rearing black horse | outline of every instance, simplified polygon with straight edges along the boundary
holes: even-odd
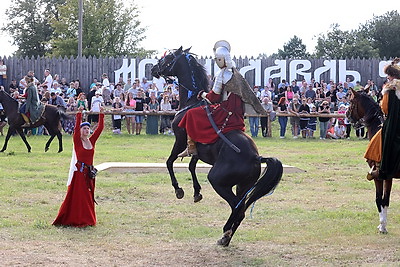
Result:
[[[237,153],[221,139],[212,144],[205,144],[197,143],[198,155],[191,158],[189,169],[192,174],[195,191],[195,202],[201,199],[200,189],[195,173],[196,164],[199,159],[213,166],[208,173],[208,179],[216,192],[230,205],[232,212],[223,229],[223,237],[218,241],[219,245],[228,246],[232,237],[245,216],[245,212],[250,205],[263,196],[273,191],[282,177],[283,169],[281,162],[275,158],[266,158],[259,156],[256,145],[248,135],[241,131],[235,130],[226,134],[227,138],[241,150]],[[185,129],[179,128],[178,125],[187,110],[200,105],[201,101],[197,99],[197,93],[202,90],[208,91],[208,78],[204,67],[199,64],[188,49],[183,51],[182,47],[162,58],[152,69],[152,75],[156,77],[165,76],[177,76],[179,83],[180,110],[176,115],[172,124],[176,140],[167,162],[167,167],[178,198],[183,198],[183,191],[179,186],[173,171],[173,162],[177,159],[177,155],[186,148],[187,136]],[[266,163],[267,166],[261,175],[261,163]],[[236,194],[232,191],[236,185]]]
[[[9,127],[8,130],[3,147],[0,152],[4,152],[6,150],[8,142],[14,130],[20,135],[28,150],[28,152],[31,152],[31,147],[27,141],[22,126],[25,122],[18,110],[18,101],[13,98],[3,90],[0,90],[0,103],[3,105],[4,111],[8,120]],[[59,129],[59,123],[61,118],[70,119],[64,112],[59,110],[56,106],[50,105],[45,105],[44,111],[41,118],[31,127],[37,127],[41,125],[45,126],[50,135],[50,137],[45,146],[45,151],[48,151],[50,145],[55,136],[57,136],[59,143],[59,148],[58,153],[63,151],[62,139],[62,135]]]

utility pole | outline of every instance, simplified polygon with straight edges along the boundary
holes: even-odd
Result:
[[[78,58],[81,58],[82,56],[82,40],[83,16],[83,0],[79,0],[79,4],[78,19]]]

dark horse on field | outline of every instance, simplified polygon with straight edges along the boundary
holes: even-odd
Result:
[[[351,90],[350,97],[350,105],[346,115],[350,121],[356,128],[362,124],[366,126],[368,130],[368,138],[370,139],[382,128],[383,118],[383,113],[377,102],[372,99],[366,92]],[[378,226],[378,230],[382,233],[387,233],[387,209],[389,205],[393,179],[379,180],[381,179],[374,179],[376,191],[376,203],[378,210],[380,219],[380,223]],[[370,163],[368,164],[372,167]]]
[[[223,237],[218,241],[219,245],[228,246],[232,237],[245,216],[245,212],[250,205],[263,196],[272,192],[280,181],[283,171],[282,163],[275,158],[265,158],[259,155],[256,145],[248,135],[241,131],[231,131],[225,135],[229,140],[239,148],[241,152],[236,152],[221,139],[212,144],[205,144],[197,143],[198,155],[191,158],[189,169],[192,175],[194,188],[194,198],[196,202],[201,200],[200,188],[195,172],[196,164],[199,159],[213,166],[208,173],[208,179],[216,192],[230,205],[232,212],[223,229]],[[187,144],[187,135],[185,129],[177,127],[187,110],[191,108],[201,105],[202,101],[197,99],[198,92],[202,90],[208,91],[208,78],[205,70],[189,52],[189,49],[185,50],[181,47],[162,58],[152,69],[152,75],[157,78],[161,76],[176,76],[179,82],[180,110],[175,116],[172,125],[176,139],[172,151],[166,163],[177,198],[182,198],[184,194],[183,189],[179,187],[173,169],[173,162],[177,159],[177,155],[185,149]],[[266,163],[266,169],[261,173],[261,163]],[[236,185],[236,195],[232,190]]]
[[[24,120],[19,112],[18,101],[13,98],[3,90],[0,90],[0,102],[2,105],[8,121],[9,126],[8,130],[3,147],[0,152],[4,152],[6,150],[8,142],[10,138],[14,131],[15,131],[20,135],[26,146],[29,152],[31,152],[31,147],[28,143],[22,127],[21,126],[25,123]],[[50,105],[45,105],[44,111],[41,118],[31,127],[37,127],[43,125],[45,126],[50,135],[50,137],[45,146],[45,151],[48,151],[50,145],[55,136],[57,136],[59,143],[59,148],[58,153],[63,151],[62,139],[62,135],[59,129],[59,123],[61,118],[70,119],[63,111],[59,110],[56,106]]]

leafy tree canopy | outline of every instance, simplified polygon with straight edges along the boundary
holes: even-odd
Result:
[[[14,43],[18,48],[16,55],[25,56],[42,56],[46,55],[57,56],[76,56],[78,52],[78,0],[14,0],[12,6],[7,11],[9,22],[2,30],[10,33],[14,39]],[[142,49],[139,44],[145,37],[145,30],[138,19],[139,11],[133,0],[124,3],[120,0],[83,0],[84,11],[83,16],[83,56],[124,56],[129,55],[143,57],[151,55],[156,51]]]
[[[285,44],[284,43],[283,50],[279,49],[277,55],[278,58],[306,58],[310,56],[308,52],[306,50],[306,45],[303,44],[301,39],[295,35]]]

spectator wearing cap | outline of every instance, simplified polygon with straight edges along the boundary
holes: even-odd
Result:
[[[57,94],[58,95],[62,94],[62,91],[60,87],[58,82],[54,81],[52,85],[52,89],[51,87],[50,92],[53,92]]]

